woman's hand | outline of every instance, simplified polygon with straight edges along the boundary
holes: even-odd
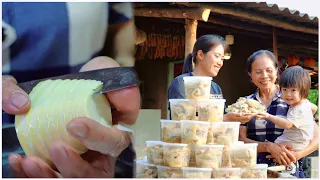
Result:
[[[2,76],[2,110],[9,114],[16,115],[27,113],[30,108],[31,102],[27,93],[23,91],[20,87],[17,86],[17,82],[15,78],[14,77],[9,75],[4,75],[6,76]]]
[[[266,147],[267,152],[268,152],[272,155],[269,155],[265,158],[271,158],[275,159],[273,161],[278,163],[282,165],[288,166],[289,165],[293,162],[297,162],[295,161],[297,160],[294,154],[290,151],[293,147],[289,145],[283,144],[277,144],[269,142]]]
[[[228,113],[224,115],[223,120],[223,121],[228,122],[241,122],[243,124],[247,123],[249,121],[253,118],[254,118],[255,115],[254,114],[250,114],[236,113]]]
[[[33,177],[31,178],[42,177],[50,178],[59,177],[80,177],[84,178],[89,177],[114,177],[115,165],[118,156],[131,142],[131,132],[122,131],[114,126],[110,127],[105,127],[93,120],[86,118],[77,118],[69,121],[66,127],[69,134],[79,141],[89,149],[89,151],[80,156],[75,149],[62,142],[54,142],[49,149],[49,153],[53,162],[59,173],[54,170],[42,160],[36,157],[24,157],[16,154],[9,156],[9,163],[17,177]],[[107,93],[106,96],[114,107],[112,110],[113,122],[115,124],[121,123],[130,124],[134,124],[137,118],[140,107],[140,93],[138,87],[131,87]],[[116,62],[109,58],[102,58],[100,57],[89,62],[82,70],[91,70],[95,69],[120,66]]]

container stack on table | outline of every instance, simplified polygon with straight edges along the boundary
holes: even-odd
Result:
[[[210,99],[211,77],[195,76],[184,77],[185,90],[187,99],[170,99],[171,116],[172,120],[161,120],[161,141],[146,141],[147,151],[147,160],[136,160],[136,178],[267,178],[267,164],[256,164],[257,160],[257,143],[248,144],[238,141],[240,122],[223,122],[223,118],[225,102],[225,99]]]

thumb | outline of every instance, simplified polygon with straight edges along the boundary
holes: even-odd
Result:
[[[9,114],[17,115],[18,114],[23,114],[27,112],[30,108],[30,106],[31,102],[27,93],[17,86],[17,82],[15,78],[11,76],[2,76],[2,109]]]

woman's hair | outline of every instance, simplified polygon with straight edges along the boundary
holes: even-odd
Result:
[[[260,50],[255,52],[248,58],[247,63],[247,72],[252,72],[252,63],[256,60],[258,56],[264,55],[268,57],[273,61],[274,65],[274,66],[278,71],[278,61],[273,53],[267,50]]]
[[[260,56],[264,55],[270,58],[272,61],[276,70],[277,70],[277,76],[280,77],[280,73],[278,65],[278,61],[274,54],[271,52],[267,50],[260,50],[255,52],[248,58],[247,63],[247,72],[252,72],[252,66],[253,62],[257,59],[258,56]],[[278,78],[276,81],[276,85],[278,82]],[[253,85],[252,80],[250,80],[250,81]]]
[[[299,91],[301,98],[307,98],[308,96],[309,91],[311,87],[311,78],[307,71],[302,68],[303,67],[297,66],[293,66],[288,68],[282,73],[280,80],[280,87],[283,88],[297,88]]]
[[[224,51],[225,53],[230,51],[229,46],[225,40],[220,36],[211,34],[207,35],[204,35],[198,38],[195,43],[192,53],[189,54],[185,59],[182,73],[188,73],[193,71],[193,63],[196,64],[196,60],[197,52],[200,50],[204,51],[203,52],[203,53],[207,53],[209,51],[214,47],[221,45],[224,47]]]

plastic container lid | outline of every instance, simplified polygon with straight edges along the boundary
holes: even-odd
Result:
[[[181,170],[181,168],[177,167],[173,167],[163,166],[157,165],[159,166],[155,166],[159,169],[170,169]]]
[[[200,147],[198,148],[205,147],[211,147],[216,148],[214,147],[220,148],[224,148],[224,145],[210,144],[206,144],[204,145],[198,145],[195,147]]]
[[[180,120],[173,120],[161,119],[160,122],[165,122],[176,123],[180,123]]]
[[[239,124],[240,126],[240,122],[210,122],[213,124],[227,124],[225,125],[234,124],[232,125],[236,124]]]
[[[149,140],[151,141],[146,141],[147,146],[149,144],[163,144],[165,142],[159,141],[155,141]]]
[[[190,120],[182,120],[184,121],[179,120],[183,123],[184,122],[188,123],[192,123],[201,124],[210,125],[210,122],[204,121]]]
[[[198,102],[196,103],[203,103],[209,101],[221,101],[225,102],[227,100],[225,99],[200,99],[196,101]]]
[[[239,171],[242,169],[240,168],[218,168],[213,170],[217,171]]]
[[[268,168],[268,164],[256,164],[256,166],[254,167],[246,168],[242,168],[245,169],[267,169]]]
[[[163,143],[163,146],[174,146],[187,147],[188,145],[188,144],[174,143]]]
[[[180,169],[184,170],[188,170],[201,171],[212,171],[212,169],[210,168],[205,168],[191,167],[183,167]]]
[[[139,164],[147,166],[156,167],[156,165],[152,164],[150,164],[146,162],[143,160],[135,160],[137,165],[138,164]]]
[[[242,141],[237,141],[232,144],[234,145],[241,145],[245,143]]]
[[[188,102],[186,101],[193,102],[195,101],[192,99],[169,99],[169,102],[176,102],[181,101]]]

